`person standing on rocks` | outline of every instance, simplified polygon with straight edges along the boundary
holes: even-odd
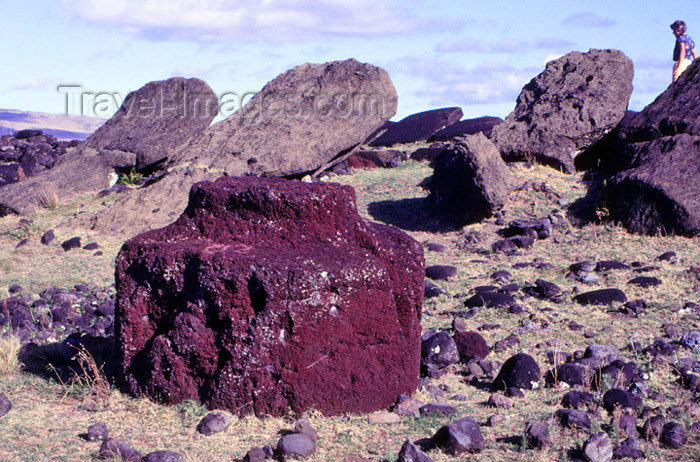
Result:
[[[673,72],[673,81],[675,82],[691,63],[693,59],[697,59],[697,54],[695,44],[691,38],[686,33],[686,25],[684,21],[680,20],[676,20],[670,27],[676,37],[676,41],[673,56],[674,63]]]

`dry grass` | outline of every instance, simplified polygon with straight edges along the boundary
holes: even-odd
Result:
[[[82,406],[86,409],[92,411],[108,409],[111,395],[111,386],[102,368],[98,366],[95,360],[89,351],[81,345],[78,347],[74,347],[76,350],[75,359],[78,365],[74,375],[67,382],[59,381],[65,390],[62,400],[66,400],[69,396],[78,397],[82,402]],[[52,364],[48,364],[49,368],[53,370],[56,377],[61,377]]]
[[[543,369],[549,368],[546,357],[548,340],[559,339],[565,351],[583,350],[591,343],[616,345],[626,361],[635,360],[649,375],[648,386],[666,397],[665,403],[648,399],[643,404],[664,411],[675,405],[685,410],[677,420],[687,427],[699,417],[692,408],[691,394],[679,386],[671,365],[650,365],[650,357],[627,347],[632,340],[646,345],[664,334],[663,325],[673,323],[681,332],[700,329],[700,319],[691,313],[675,309],[688,301],[700,302],[700,280],[687,269],[700,264],[700,240],[677,237],[643,237],[631,235],[615,224],[590,225],[583,228],[564,226],[554,236],[517,256],[494,254],[489,250],[499,227],[491,220],[461,229],[446,229],[431,217],[421,201],[428,194],[417,185],[432,172],[428,165],[410,161],[395,169],[379,169],[333,179],[355,187],[360,214],[370,219],[399,226],[420,242],[438,242],[448,247],[445,253],[426,252],[427,264],[449,264],[458,267],[458,274],[449,281],[436,282],[447,294],[426,301],[423,328],[451,329],[455,311],[464,310],[462,302],[475,286],[491,284],[490,274],[497,270],[509,270],[521,286],[532,284],[539,277],[556,283],[565,291],[562,304],[530,299],[523,302],[530,312],[517,316],[500,309],[483,309],[475,316],[465,320],[469,329],[478,330],[491,345],[516,332],[520,343],[488,357],[499,362],[520,351],[533,355]],[[87,442],[78,437],[93,422],[104,421],[112,434],[145,453],[162,448],[184,453],[187,461],[230,461],[242,458],[251,447],[277,443],[281,431],[293,428],[293,418],[235,418],[228,432],[206,438],[196,433],[194,427],[207,410],[191,400],[172,407],[123,395],[119,391],[91,382],[66,394],[67,386],[16,371],[0,375],[0,388],[12,401],[15,409],[2,419],[0,427],[0,461],[40,460],[92,461],[100,444]],[[563,386],[532,390],[509,411],[486,407],[490,390],[465,383],[458,366],[433,384],[445,384],[450,391],[437,398],[422,389],[413,396],[426,402],[443,401],[458,407],[458,417],[473,416],[481,425],[487,446],[481,454],[464,458],[481,461],[567,461],[590,433],[551,427],[553,446],[541,451],[527,450],[516,442],[529,420],[545,420],[560,407],[560,399],[569,390]],[[1,231],[17,225],[0,218],[0,294],[15,281],[37,293],[50,285],[68,286],[78,282],[107,285],[113,276],[113,260],[121,243],[118,237],[91,236],[101,244],[105,256],[95,257],[89,252],[62,252],[59,248],[32,244],[14,250],[18,238]],[[455,419],[446,417],[403,418],[398,424],[385,426],[368,424],[367,415],[324,416],[310,411],[310,420],[321,436],[314,461],[394,461],[403,440],[429,437],[441,426]],[[546,167],[513,165],[511,169],[517,178],[534,183],[546,183],[552,195],[528,188],[513,193],[505,209],[505,219],[538,218],[566,210],[566,206],[587,192],[580,175],[564,175]],[[586,259],[640,261],[659,267],[650,273],[664,281],[659,287],[644,289],[626,284],[635,274],[630,271],[604,273],[599,284],[590,286],[565,278],[569,264]],[[615,313],[614,307],[583,307],[571,301],[576,292],[605,287],[620,287],[630,299],[643,298],[650,304],[646,314],[636,319]],[[60,228],[66,217],[94,206],[95,200],[83,198],[72,204],[61,204],[54,210],[43,210],[35,222],[56,229],[58,240],[76,235],[90,236],[90,231]],[[700,440],[694,435],[680,452],[642,443],[648,462],[700,460]],[[606,430],[615,444],[624,438],[609,427],[610,419],[603,410],[592,431]],[[109,392],[106,406],[85,406],[92,388]],[[465,231],[483,233],[484,241],[465,247],[463,242]],[[654,262],[654,258],[669,249],[678,253],[678,263]],[[513,267],[514,263],[531,262],[536,259],[552,264],[552,268]],[[568,328],[572,320],[595,333],[594,339]],[[437,462],[452,461],[456,458],[432,450],[429,455]],[[681,350],[677,355],[698,358],[698,352]],[[486,424],[493,415],[502,422],[492,427]],[[597,397],[614,384],[605,382]],[[450,399],[457,394],[465,395],[464,402]],[[97,372],[89,362],[84,369]]]
[[[22,345],[19,339],[10,333],[0,337],[0,376],[10,375],[16,372],[19,368],[19,362],[18,355]]]
[[[39,206],[45,209],[52,210],[57,209],[59,205],[59,201],[58,192],[55,186],[48,186],[38,191],[38,202]]]
[[[113,261],[124,239],[122,236],[104,236],[86,228],[73,228],[68,224],[71,218],[85,214],[115,200],[112,196],[98,200],[93,193],[76,198],[72,203],[60,204],[54,209],[38,208],[29,217],[19,217],[12,215],[0,217],[0,298],[4,298],[9,287],[15,284],[21,284],[27,293],[38,293],[49,287],[71,287],[75,284],[87,281],[102,286],[107,286],[113,283]],[[79,249],[66,252],[60,247],[60,243],[76,235],[81,236],[84,243],[99,242],[101,255]],[[49,229],[54,230],[55,240],[48,246],[40,244],[39,239]],[[15,246],[24,239],[28,239],[28,243],[20,247]]]

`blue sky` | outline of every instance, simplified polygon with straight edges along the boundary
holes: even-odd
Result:
[[[688,22],[688,33],[700,43],[700,3],[696,0],[614,0],[560,1],[376,0],[55,0],[4,1],[0,24],[2,71],[0,75],[0,107],[62,114],[66,109],[66,94],[57,90],[60,85],[81,86],[85,93],[125,95],[148,82],[176,76],[197,77],[206,81],[217,94],[243,94],[255,92],[280,73],[303,62],[325,62],[352,57],[387,69],[399,93],[399,108],[395,120],[419,111],[451,106],[461,106],[467,118],[488,115],[505,117],[512,109],[522,86],[543,70],[547,61],[574,50],[587,51],[591,48],[613,48],[621,50],[635,62],[635,80],[630,109],[641,110],[670,84],[674,38],[668,25],[678,18]],[[117,106],[105,102],[97,108],[86,102],[86,112],[97,109],[97,115],[106,116]]]

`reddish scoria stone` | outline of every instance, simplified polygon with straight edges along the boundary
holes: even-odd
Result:
[[[350,412],[366,412],[390,406],[400,394],[411,393],[418,386],[420,354],[420,323],[425,263],[421,245],[398,229],[367,221],[358,215],[353,188],[348,186],[248,177],[197,183],[191,190],[188,208],[174,224],[133,237],[124,244],[116,260],[116,346],[120,376],[129,391],[171,403],[192,399],[239,414],[282,415],[314,408],[328,415]]]

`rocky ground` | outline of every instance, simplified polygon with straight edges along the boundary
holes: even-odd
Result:
[[[423,460],[420,450],[436,462],[467,458],[489,461],[610,460],[613,455],[657,461],[685,461],[700,458],[698,386],[700,273],[698,238],[631,235],[614,223],[605,222],[606,203],[592,203],[599,222],[576,228],[566,219],[568,206],[586,195],[588,178],[584,174],[566,175],[545,167],[512,164],[508,167],[520,186],[510,195],[502,212],[484,222],[458,229],[447,227],[434,217],[424,201],[428,193],[420,186],[433,171],[427,164],[409,160],[396,168],[367,170],[331,179],[355,187],[360,213],[367,218],[399,227],[424,245],[428,267],[423,322],[424,335],[421,388],[413,396],[379,413],[325,417],[311,410],[306,417],[319,438],[294,437],[281,443],[282,436],[310,433],[296,418],[211,417],[216,433],[201,421],[209,411],[193,401],[167,406],[124,395],[106,383],[79,352],[81,347],[93,353],[105,376],[111,376],[109,338],[113,333],[114,290],[110,288],[114,258],[122,242],[70,225],[80,209],[75,204],[37,211],[28,221],[9,216],[0,220],[0,322],[2,333],[0,391],[8,400],[0,429],[0,460],[90,460],[116,452],[130,461],[120,443],[153,460],[179,460],[173,453],[150,454],[158,450],[173,451],[188,460],[243,460],[260,460],[274,448],[314,448],[309,461]],[[78,200],[83,210],[113,199],[84,197]],[[18,348],[30,340],[34,346],[22,348],[23,367],[12,361]],[[103,428],[101,422],[115,441],[100,443]],[[74,237],[81,237],[80,246],[65,245]],[[49,229],[55,239],[46,242]]]

